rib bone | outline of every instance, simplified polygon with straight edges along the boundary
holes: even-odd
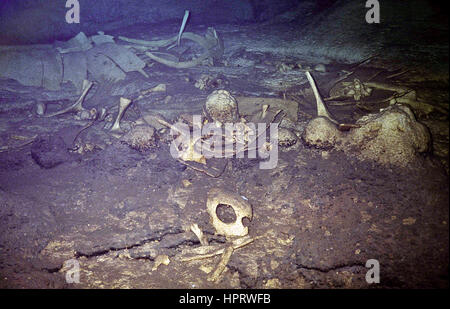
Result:
[[[184,62],[176,62],[159,57],[149,52],[144,53],[150,58],[155,61],[173,68],[180,69],[195,67],[195,66],[199,65],[205,60],[209,58],[209,54],[204,54],[193,60]]]

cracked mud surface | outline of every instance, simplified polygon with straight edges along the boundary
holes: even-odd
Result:
[[[33,110],[36,101],[56,101],[49,109],[58,110],[64,102],[73,102],[73,93],[51,94],[2,81],[0,124],[2,144],[21,143],[10,136],[38,136],[35,142],[16,150],[0,153],[0,287],[52,288],[368,288],[365,263],[369,258],[380,261],[381,284],[375,287],[400,288],[448,287],[448,197],[448,115],[418,115],[419,120],[428,125],[433,136],[434,152],[424,157],[419,166],[402,169],[362,162],[335,151],[325,152],[301,144],[292,151],[280,151],[277,168],[270,170],[261,170],[257,159],[230,159],[221,177],[212,178],[191,169],[173,159],[165,142],[160,140],[157,147],[140,152],[131,148],[104,132],[101,124],[92,126],[81,138],[102,146],[82,155],[59,151],[70,143],[84,122],[73,120],[73,115],[44,119],[35,116]],[[131,74],[117,85],[97,86],[85,102],[86,107],[99,106],[116,107],[119,95],[135,98],[139,91],[163,83],[167,84],[167,92],[153,94],[139,103],[140,109],[159,112],[171,120],[181,113],[199,114],[207,96],[214,88],[201,91],[193,85],[203,73],[218,76],[225,82],[219,86],[237,95],[283,96],[308,87],[303,71],[280,72],[275,65],[292,61],[315,65],[311,60],[293,56],[288,59],[270,53],[234,48],[226,56],[228,60],[251,66],[203,67],[184,70],[172,70],[156,64],[149,71],[150,79]],[[201,246],[189,227],[196,222],[215,246],[225,244],[225,238],[214,234],[206,208],[206,193],[213,187],[225,188],[247,198],[252,205],[254,217],[249,226],[250,235],[259,238],[234,252],[225,272],[217,283],[209,282],[206,273],[214,270],[221,257],[183,263],[178,259],[183,249]],[[402,80],[413,88],[421,87],[418,95],[435,98],[434,104],[448,104],[447,82],[437,81],[430,87],[423,83],[418,73]],[[386,106],[369,104],[365,109],[348,105],[329,107],[338,120],[353,122],[365,114]],[[65,283],[64,262],[74,258],[81,264],[80,283],[73,285]],[[319,88],[325,92],[327,85],[346,64],[332,63],[328,73],[315,75]],[[362,79],[390,62],[382,58],[361,68],[354,74]],[[305,124],[314,113],[313,99],[300,102],[299,124]],[[152,271],[156,257],[167,254],[171,262]],[[224,40],[241,42],[236,30],[231,27]],[[137,111],[131,107],[123,119],[129,122],[137,120]],[[20,89],[22,93],[6,91],[11,88]],[[243,41],[246,45],[258,49],[249,41]],[[37,157],[50,164],[44,167]],[[172,98],[168,103],[164,101],[169,94]],[[225,166],[220,159],[217,166]],[[43,157],[46,152],[54,156]]]

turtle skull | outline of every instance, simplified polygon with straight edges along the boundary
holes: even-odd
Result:
[[[217,234],[224,235],[227,237],[238,237],[248,235],[248,227],[244,225],[242,220],[245,218],[252,219],[252,208],[250,204],[240,196],[234,193],[228,192],[218,188],[213,188],[208,192],[207,199],[207,210],[211,219],[211,223],[214,227]],[[217,216],[217,209],[219,205],[227,205],[232,207],[236,216],[236,220],[231,223],[225,223]]]

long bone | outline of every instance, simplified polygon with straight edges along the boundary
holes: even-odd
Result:
[[[339,124],[337,121],[333,119],[333,118],[328,111],[320,95],[313,78],[312,77],[309,71],[305,71],[307,72],[305,73],[310,84],[316,100],[317,109],[317,113],[319,117],[325,117],[329,119],[329,120],[337,125]]]
[[[82,93],[78,100],[72,105],[62,110],[56,112],[52,114],[44,115],[42,116],[45,117],[51,117],[59,115],[70,112],[77,112],[81,111],[86,110],[82,105],[83,102],[88,92],[91,88],[93,84],[94,83],[88,80],[84,80],[83,82],[82,89]]]
[[[151,59],[155,61],[170,67],[178,69],[181,69],[194,67],[201,64],[202,62],[210,57],[209,54],[204,54],[192,60],[183,62],[176,62],[159,57],[149,52],[144,53]]]
[[[212,281],[217,282],[220,277],[220,276],[224,271],[234,251],[233,245],[229,245],[224,251],[222,255],[221,259],[214,272],[208,276],[208,281]]]
[[[133,44],[140,45],[151,48],[160,48],[168,46],[173,43],[177,41],[177,36],[167,39],[151,41],[148,41],[139,39],[135,39],[122,36],[118,36],[118,39]],[[183,36],[187,34],[188,33],[184,33]]]
[[[185,10],[185,13],[183,19],[182,24],[180,28],[177,40],[177,46],[181,45],[180,44],[181,38],[181,36],[185,28],[187,21],[187,20],[189,16],[189,10]]]
[[[116,118],[113,125],[110,130],[110,131],[115,132],[120,132],[122,131],[120,127],[120,122],[126,109],[130,105],[132,101],[129,99],[121,97],[119,101],[119,110]]]

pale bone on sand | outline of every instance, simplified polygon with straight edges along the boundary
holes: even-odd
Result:
[[[328,111],[320,95],[313,78],[309,72],[310,71],[306,71],[306,73],[305,73],[310,84],[316,100],[317,110],[317,115],[320,117],[324,117],[328,119],[335,124],[338,125],[339,123],[335,120],[333,118]]]
[[[213,257],[221,254],[222,256],[220,261],[216,267],[215,271],[209,275],[207,280],[216,282],[224,271],[230,259],[232,254],[235,250],[253,242],[257,238],[252,238],[247,235],[243,237],[235,239],[232,242],[225,245],[202,245],[201,247],[192,249],[184,250],[180,259],[183,262],[187,262],[191,261],[204,259]],[[204,242],[204,234],[200,229],[197,224],[191,225],[191,229],[201,242]]]
[[[125,111],[131,103],[132,101],[129,99],[121,97],[119,101],[119,110],[116,118],[110,130],[112,132],[122,132],[122,130],[120,127],[120,122],[122,118]]]
[[[244,227],[241,220],[245,217],[252,219],[252,210],[251,205],[238,195],[226,192],[218,188],[213,188],[208,192],[207,203],[207,210],[211,217],[212,224],[216,230],[217,234],[225,235],[229,241],[226,245],[210,246],[206,237],[197,224],[191,224],[190,229],[197,237],[202,245],[202,247],[183,251],[181,261],[185,262],[213,257],[222,254],[221,259],[216,268],[208,277],[208,281],[217,282],[224,271],[235,249],[242,247],[252,242],[257,238],[248,237],[248,227]],[[223,203],[232,207],[236,215],[236,222],[227,224],[219,219],[216,212],[219,204]]]
[[[181,254],[179,258],[182,262],[187,262],[196,260],[200,260],[214,257],[215,256],[223,254],[227,246],[228,245],[222,244],[214,244],[216,245],[200,246],[202,247],[184,249]],[[232,240],[231,244],[234,250],[241,248],[245,246],[262,237],[263,236],[251,237],[248,235],[243,237]]]
[[[243,237],[237,238],[226,244],[212,245],[203,246],[191,249],[191,248],[183,250],[182,255],[178,258],[183,262],[188,262],[192,261],[205,259],[214,257],[218,255],[223,255],[215,270],[209,277],[208,275],[208,281],[212,281],[216,282],[224,271],[229,261],[234,250],[238,249],[247,245],[251,243],[255,240],[261,238],[260,236],[253,238],[248,235]]]
[[[72,105],[64,109],[51,114],[46,115],[42,115],[42,117],[51,117],[59,115],[70,112],[78,112],[87,110],[82,106],[82,104],[87,94],[91,88],[93,84],[94,83],[88,80],[84,80],[83,82],[81,95],[77,101]]]
[[[225,248],[220,261],[216,267],[215,271],[211,274],[209,275],[207,280],[217,282],[220,277],[220,276],[224,271],[230,259],[232,254],[234,251],[233,245],[229,245],[229,246]]]

